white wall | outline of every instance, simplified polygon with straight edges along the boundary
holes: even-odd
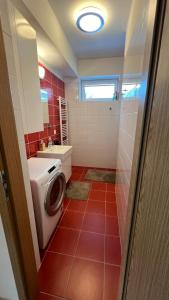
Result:
[[[53,57],[53,65],[56,66],[70,70],[71,74],[77,74],[77,61],[74,53],[62,28],[48,1],[44,0],[39,1],[29,0],[12,0],[18,9],[30,23],[39,34],[38,35],[40,40],[43,45],[43,48],[39,54],[45,61],[48,61],[48,51],[49,43],[55,47],[55,52],[57,55]],[[49,59],[52,64],[51,57]]]
[[[128,200],[131,177],[134,150],[136,145],[135,140],[137,126],[141,131],[141,124],[142,120],[139,120],[140,124],[138,124],[138,113],[139,107],[144,105],[145,86],[143,70],[143,63],[147,29],[147,20],[149,12],[149,1],[145,0],[141,1],[137,0],[133,0],[128,25],[126,37],[125,55],[124,59],[123,80],[126,81],[128,75],[132,80],[140,83],[140,87],[137,91],[135,97],[121,101],[120,116],[118,149],[117,168],[121,171],[117,177],[117,183],[122,182],[116,188],[116,194],[120,231],[122,250],[123,250],[125,235],[126,219],[128,207]]]
[[[123,57],[111,57],[111,58],[83,59],[79,60],[78,63],[78,72],[80,77],[87,76],[112,75],[116,74],[117,75],[121,75],[123,71]]]
[[[65,81],[65,94],[69,104],[69,122],[70,142],[73,147],[72,161],[73,165],[82,166],[98,167],[107,168],[116,168],[117,148],[118,137],[119,117],[119,109],[120,105],[119,102],[106,102],[102,103],[98,102],[80,102],[78,94],[78,79],[67,78]],[[111,106],[112,110],[108,110]]]
[[[2,221],[0,215],[0,299],[19,300],[18,295],[16,287],[16,285],[12,268],[8,250],[4,232]],[[1,2],[0,4],[1,6]]]
[[[119,223],[120,233],[122,248],[123,250],[123,246],[125,231],[125,227],[128,205],[129,188],[130,186],[131,174],[133,155],[135,139],[135,134],[137,121],[138,111],[138,102],[136,98],[128,101],[123,101],[121,104],[120,117],[118,145],[117,168],[121,171],[118,175],[118,179],[117,183],[121,181],[121,184],[117,185],[116,191],[116,195],[118,212],[118,217]]]
[[[18,85],[16,71],[16,67],[14,61],[14,55],[12,41],[10,25],[8,14],[8,10],[7,3],[9,1],[4,0],[0,0],[0,11],[2,11],[2,23],[3,35],[5,46],[6,54],[8,69],[11,93],[13,105],[14,113],[16,124],[17,132],[21,158],[22,168],[26,193],[28,209],[32,234],[34,248],[36,260],[37,268],[39,268],[40,264],[40,259],[38,243],[37,236],[35,221],[33,205],[32,197],[31,192],[29,176],[27,162],[25,146],[23,126],[21,107],[21,103],[22,99],[20,97],[18,90]],[[9,5],[11,10],[12,6]],[[11,24],[12,22],[14,20],[11,20]],[[10,0],[9,3],[10,5]]]
[[[17,78],[20,97],[22,99],[21,104],[22,114],[24,123],[23,125],[25,134],[36,132],[43,131],[43,113],[41,101],[40,96],[40,83],[37,65],[38,63],[36,33],[34,29],[30,25],[20,12],[11,5],[10,13],[11,27],[11,31],[14,54],[15,64],[17,72]],[[27,25],[31,31],[31,39],[24,33],[18,31],[18,24],[27,24]],[[34,108],[32,111],[32,106]]]

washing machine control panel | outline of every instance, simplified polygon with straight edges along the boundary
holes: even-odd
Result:
[[[56,168],[56,166],[55,165],[51,167],[48,171],[49,174],[55,170]]]

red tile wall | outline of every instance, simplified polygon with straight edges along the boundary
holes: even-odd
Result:
[[[36,132],[27,134],[25,136],[25,144],[26,148],[27,158],[29,158],[33,156],[36,156],[36,154],[39,149],[39,143],[42,138],[47,146],[49,135],[52,139],[56,139],[60,141],[60,131],[59,110],[59,103],[57,98],[60,96],[63,97],[65,96],[64,82],[52,73],[43,65],[45,69],[45,78],[42,80],[40,80],[40,87],[48,92],[48,100],[49,116],[49,120],[50,126],[49,128],[49,124],[44,124],[44,130],[40,132]],[[54,134],[54,130],[56,130],[56,134]]]

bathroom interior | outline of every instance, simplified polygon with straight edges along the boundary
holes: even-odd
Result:
[[[129,205],[129,193],[132,178],[133,156],[138,154],[139,148],[136,138],[140,139],[142,120],[138,119],[138,111],[144,109],[140,100],[145,96],[150,52],[145,64],[145,50],[147,35],[152,34],[154,11],[149,1],[131,0],[122,1],[108,0],[101,1],[65,0],[34,1],[20,0],[0,0],[0,15],[7,62],[10,86],[25,187],[39,286],[38,300],[70,299],[75,300],[118,300],[120,277],[125,249],[126,230]],[[14,300],[19,299],[12,273],[7,261],[1,256],[7,272],[11,273],[11,287],[6,291],[3,286],[0,290],[2,299],[9,292],[7,299]],[[5,237],[1,233],[1,243],[5,243]],[[2,222],[0,228],[3,232]]]

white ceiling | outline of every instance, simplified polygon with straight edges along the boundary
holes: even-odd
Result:
[[[125,34],[127,25],[131,2],[131,0],[100,0],[94,1],[72,0],[49,0],[49,4],[50,4],[64,31],[75,54],[79,59],[90,58],[99,58],[117,56],[123,56],[124,52],[125,38]],[[107,15],[107,19],[104,27],[100,32],[92,34],[88,34],[84,33],[77,29],[74,18],[74,14],[79,10],[83,8],[90,6],[94,6],[103,9]]]

